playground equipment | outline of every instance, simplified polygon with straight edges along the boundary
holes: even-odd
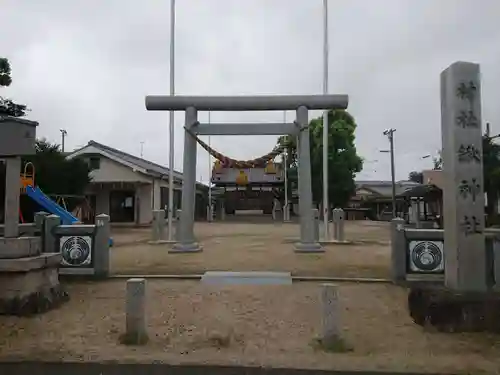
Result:
[[[171,250],[175,252],[186,252],[201,251],[201,247],[196,241],[194,234],[194,200],[196,177],[196,163],[197,141],[191,134],[202,135],[292,135],[298,137],[299,153],[300,240],[295,246],[296,251],[314,252],[323,250],[314,235],[314,222],[312,208],[311,174],[310,165],[310,150],[308,110],[346,109],[348,104],[348,95],[311,95],[309,96],[235,96],[231,97],[163,96],[147,96],[145,100],[146,108],[150,110],[161,111],[185,111],[185,118],[184,157],[183,164],[184,180],[182,188],[182,207],[179,231],[177,235],[178,241]],[[292,123],[250,124],[202,124],[198,122],[197,116],[198,110],[207,111],[274,111],[296,110],[296,121]]]
[[[34,186],[35,176],[35,168],[32,162],[27,162],[24,167],[24,171],[21,175],[21,193],[26,193],[26,188],[29,186]],[[28,173],[29,166],[31,169],[31,173]]]
[[[47,212],[53,215],[57,215],[63,225],[68,225],[81,224],[79,219],[67,210],[65,201],[63,197],[58,198],[61,204],[59,204],[50,198],[45,194],[42,191],[39,187],[35,185],[35,167],[31,162],[25,163],[24,171],[21,175],[21,192],[26,194],[28,196]],[[113,239],[109,237],[109,246],[113,246]],[[20,213],[21,221],[24,222],[21,212]]]
[[[39,187],[34,187],[30,185],[26,187],[26,191],[27,195],[43,208],[43,209],[52,214],[59,216],[61,220],[64,225],[71,225],[79,222],[79,220],[69,212],[55,202],[42,192]]]
[[[21,193],[26,194],[32,199],[41,207],[48,212],[59,216],[64,224],[73,224],[80,221],[69,212],[51,199],[40,190],[40,188],[35,185],[35,168],[33,163],[29,162],[24,165],[24,170],[20,177],[20,187]]]

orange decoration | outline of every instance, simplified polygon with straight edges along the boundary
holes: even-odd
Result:
[[[248,177],[244,171],[242,170],[240,170],[238,175],[236,178],[236,183],[239,185],[247,185],[248,183]]]
[[[265,171],[266,174],[274,174],[276,173],[276,169],[275,164],[271,161],[269,161],[266,166]]]

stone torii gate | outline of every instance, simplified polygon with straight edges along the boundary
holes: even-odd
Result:
[[[348,95],[303,95],[300,96],[146,96],[145,102],[147,110],[156,111],[185,111],[185,124],[183,170],[182,199],[179,232],[177,236],[177,242],[171,250],[177,252],[196,252],[202,249],[195,239],[194,232],[194,222],[197,144],[195,138],[188,134],[186,130],[199,135],[278,135],[289,134],[298,136],[299,170],[299,202],[300,224],[300,241],[295,244],[295,251],[302,252],[314,252],[323,251],[320,245],[315,238],[312,205],[311,175],[310,162],[310,147],[308,110],[317,110],[346,109],[348,105]],[[241,123],[207,124],[199,124],[197,117],[198,111],[284,111],[287,110],[296,110],[296,121],[292,123],[270,123],[248,124]]]

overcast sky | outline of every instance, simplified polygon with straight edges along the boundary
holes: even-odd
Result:
[[[29,118],[40,122],[37,134],[59,143],[61,127],[68,131],[67,151],[85,144],[91,139],[139,156],[142,140],[144,144],[144,157],[168,166],[168,113],[145,111],[144,96],[148,94],[169,94],[169,0],[93,0],[79,1],[57,0],[0,0],[0,55],[11,59],[14,83],[0,92],[32,108]],[[389,145],[382,131],[389,127],[395,127],[397,179],[404,179],[411,170],[427,168],[432,165],[431,159],[421,159],[423,155],[434,154],[440,147],[440,118],[439,73],[456,60],[480,62],[483,76],[483,122],[490,121],[495,134],[500,131],[500,0],[329,0],[330,93],[349,94],[349,110],[357,122],[356,142],[359,154],[367,159],[364,170],[357,179],[390,179],[389,156],[378,152]],[[314,94],[322,93],[322,0],[177,0],[176,57],[176,94],[183,95]],[[269,152],[276,142],[276,137],[219,137],[211,137],[211,145],[222,153],[237,159],[250,159]],[[280,121],[284,114],[276,112],[212,113],[212,121]],[[176,113],[175,168],[182,169],[183,114]],[[208,175],[208,154],[198,148],[198,174],[206,183]],[[200,121],[206,120],[208,113],[200,113]]]

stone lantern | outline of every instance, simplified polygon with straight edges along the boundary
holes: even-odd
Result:
[[[58,272],[61,259],[61,255],[55,247],[42,251],[42,237],[34,235],[28,236],[19,234],[19,225],[21,156],[35,154],[36,129],[38,122],[7,116],[0,116],[0,158],[4,161],[6,169],[5,177],[4,224],[0,239],[0,314],[15,315],[27,315],[42,312],[50,309],[66,299],[67,295],[62,291],[59,283]]]

